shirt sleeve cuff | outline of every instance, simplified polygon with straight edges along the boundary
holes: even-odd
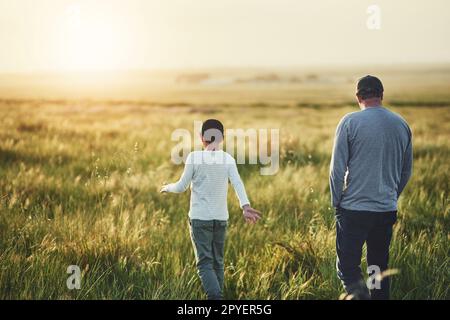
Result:
[[[244,206],[249,205],[250,207],[250,202],[248,201],[244,202],[243,202],[240,207],[241,207],[242,210]]]

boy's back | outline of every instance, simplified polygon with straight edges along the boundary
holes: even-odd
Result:
[[[169,192],[183,192],[191,185],[191,196],[189,216],[191,219],[206,220],[228,220],[227,196],[228,186],[228,179],[232,183],[240,202],[241,207],[249,203],[243,184],[239,176],[234,158],[229,154],[221,150],[213,151],[206,151],[191,151],[186,160],[185,169],[182,176],[178,182],[167,186]]]

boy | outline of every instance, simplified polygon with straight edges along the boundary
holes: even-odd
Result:
[[[227,199],[228,179],[232,183],[239,200],[245,220],[250,223],[254,223],[260,219],[260,212],[250,207],[250,203],[247,197],[245,189],[238,172],[235,160],[231,155],[219,149],[219,145],[223,141],[224,129],[221,121],[210,119],[202,123],[201,138],[205,150],[191,152],[187,157],[183,174],[178,182],[161,187],[161,193],[169,192],[176,193],[184,192],[191,184],[191,198],[189,215],[190,233],[195,253],[198,273],[208,298],[213,301],[222,299],[224,272],[224,266],[223,259],[225,238],[228,218]]]

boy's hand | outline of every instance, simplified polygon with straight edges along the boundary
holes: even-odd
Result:
[[[243,208],[243,214],[246,221],[247,222],[251,224],[253,224],[257,222],[261,217],[261,213],[258,210],[254,209],[248,205],[244,205]]]
[[[167,185],[163,185],[160,190],[160,193],[167,193],[168,192],[167,187]]]

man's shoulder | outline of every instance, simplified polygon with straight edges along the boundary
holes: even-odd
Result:
[[[408,123],[407,122],[401,115],[386,108],[385,109],[388,114],[389,114],[391,119],[392,119],[392,123],[393,123],[398,127],[400,127],[404,129],[411,138],[411,134],[412,136],[411,130]]]
[[[356,112],[351,112],[344,115],[341,119],[339,124],[340,126],[347,125],[353,120],[358,118],[360,114],[360,111],[354,111]]]
[[[392,117],[400,122],[401,122],[406,125],[408,126],[408,124],[406,120],[399,114],[393,111],[386,108],[385,109],[391,116]]]
[[[346,114],[342,117],[342,120],[348,120],[358,117],[361,113],[361,111],[353,111],[355,112],[350,112]]]

